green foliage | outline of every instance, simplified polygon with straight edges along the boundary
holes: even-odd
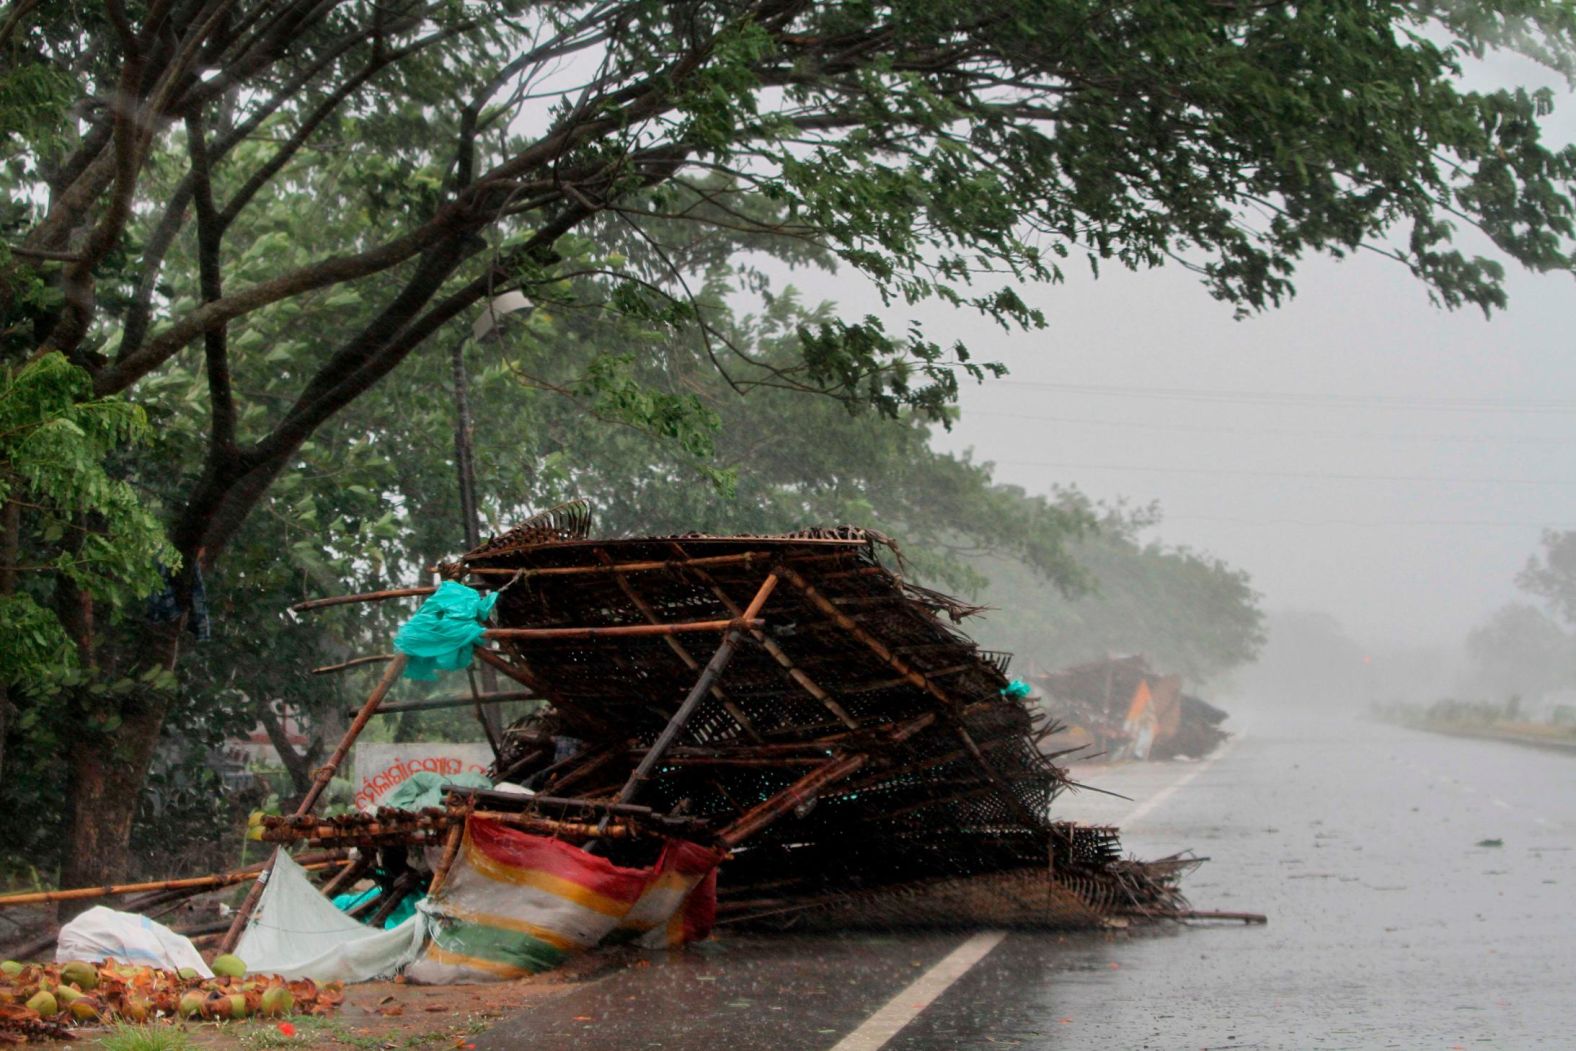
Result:
[[[0,370],[0,506],[11,500],[21,507],[17,557],[22,582],[15,593],[0,597],[0,631],[13,641],[0,655],[0,682],[12,684],[45,680],[75,660],[75,651],[54,613],[40,600],[52,578],[64,579],[80,591],[115,608],[132,608],[163,585],[158,564],[179,565],[160,525],[127,481],[113,476],[109,466],[130,446],[146,438],[148,427],[142,410],[119,398],[92,398],[90,377],[55,353],[16,369]]]

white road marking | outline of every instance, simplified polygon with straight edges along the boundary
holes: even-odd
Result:
[[[991,952],[1006,936],[1006,932],[992,931],[977,934],[967,939],[832,1047],[829,1051],[877,1051],[891,1041],[903,1027],[916,1018],[958,980]],[[1125,829],[1159,806],[1225,756],[1244,736],[1239,733],[1230,739],[1210,757],[1194,765],[1181,777],[1133,808],[1118,824]]]
[[[1210,757],[1193,766],[1185,775],[1136,806],[1117,824],[1124,831],[1163,803],[1179,790],[1203,773],[1222,758],[1241,740],[1243,735],[1239,733],[1224,744]]]
[[[947,989],[994,949],[1007,935],[1003,931],[986,931],[970,937],[895,996],[863,1023],[836,1044],[830,1051],[876,1051],[890,1041],[898,1032],[931,1004]]]

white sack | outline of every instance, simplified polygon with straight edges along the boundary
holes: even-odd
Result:
[[[235,950],[250,973],[277,974],[284,977],[353,983],[392,976],[419,955],[427,937],[427,921],[420,912],[391,930],[374,930],[338,910],[311,882],[304,869],[281,852],[271,872],[261,898]]]
[[[114,960],[132,965],[174,970],[192,967],[204,980],[214,975],[189,939],[144,916],[114,910],[104,906],[97,906],[80,914],[62,927],[57,941],[56,962]]]

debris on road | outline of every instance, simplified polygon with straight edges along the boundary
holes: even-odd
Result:
[[[1060,755],[1084,750],[1090,759],[1098,757],[1113,760],[1158,760],[1185,757],[1200,758],[1210,753],[1230,736],[1220,728],[1228,713],[1192,695],[1183,693],[1181,675],[1155,675],[1144,657],[1135,655],[1098,660],[1030,677],[1033,684],[1042,692],[1044,712],[1064,728],[1047,742]]]

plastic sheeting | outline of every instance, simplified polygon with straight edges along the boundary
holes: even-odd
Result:
[[[470,772],[461,772],[453,774],[440,774],[427,771],[418,771],[402,782],[381,801],[380,805],[411,811],[418,811],[431,807],[441,807],[444,803],[444,786],[449,785],[487,789],[493,788],[493,782],[484,775]]]
[[[458,670],[469,666],[473,646],[486,630],[483,621],[489,616],[498,597],[496,592],[487,595],[455,581],[444,581],[397,633],[394,643],[396,649],[410,657],[405,674],[413,680],[433,680],[439,670]]]
[[[575,952],[613,941],[630,940],[654,948],[706,938],[714,919],[716,867],[724,853],[694,843],[671,840],[654,866],[647,868],[622,867],[559,840],[528,834],[482,818],[468,820],[462,849],[437,896],[426,899],[417,907],[429,917],[432,939],[421,959],[405,971],[411,980],[439,984],[507,979],[547,970]]]
[[[235,950],[250,972],[351,983],[391,977],[419,956],[427,936],[427,918],[419,912],[394,929],[380,931],[368,928],[337,910],[311,882],[306,872],[283,852],[278,857],[259,903]]]
[[[60,962],[111,960],[128,964],[170,970],[193,968],[204,980],[214,975],[189,939],[144,916],[114,910],[104,906],[97,906],[87,910],[63,926],[57,939],[56,960]]]

